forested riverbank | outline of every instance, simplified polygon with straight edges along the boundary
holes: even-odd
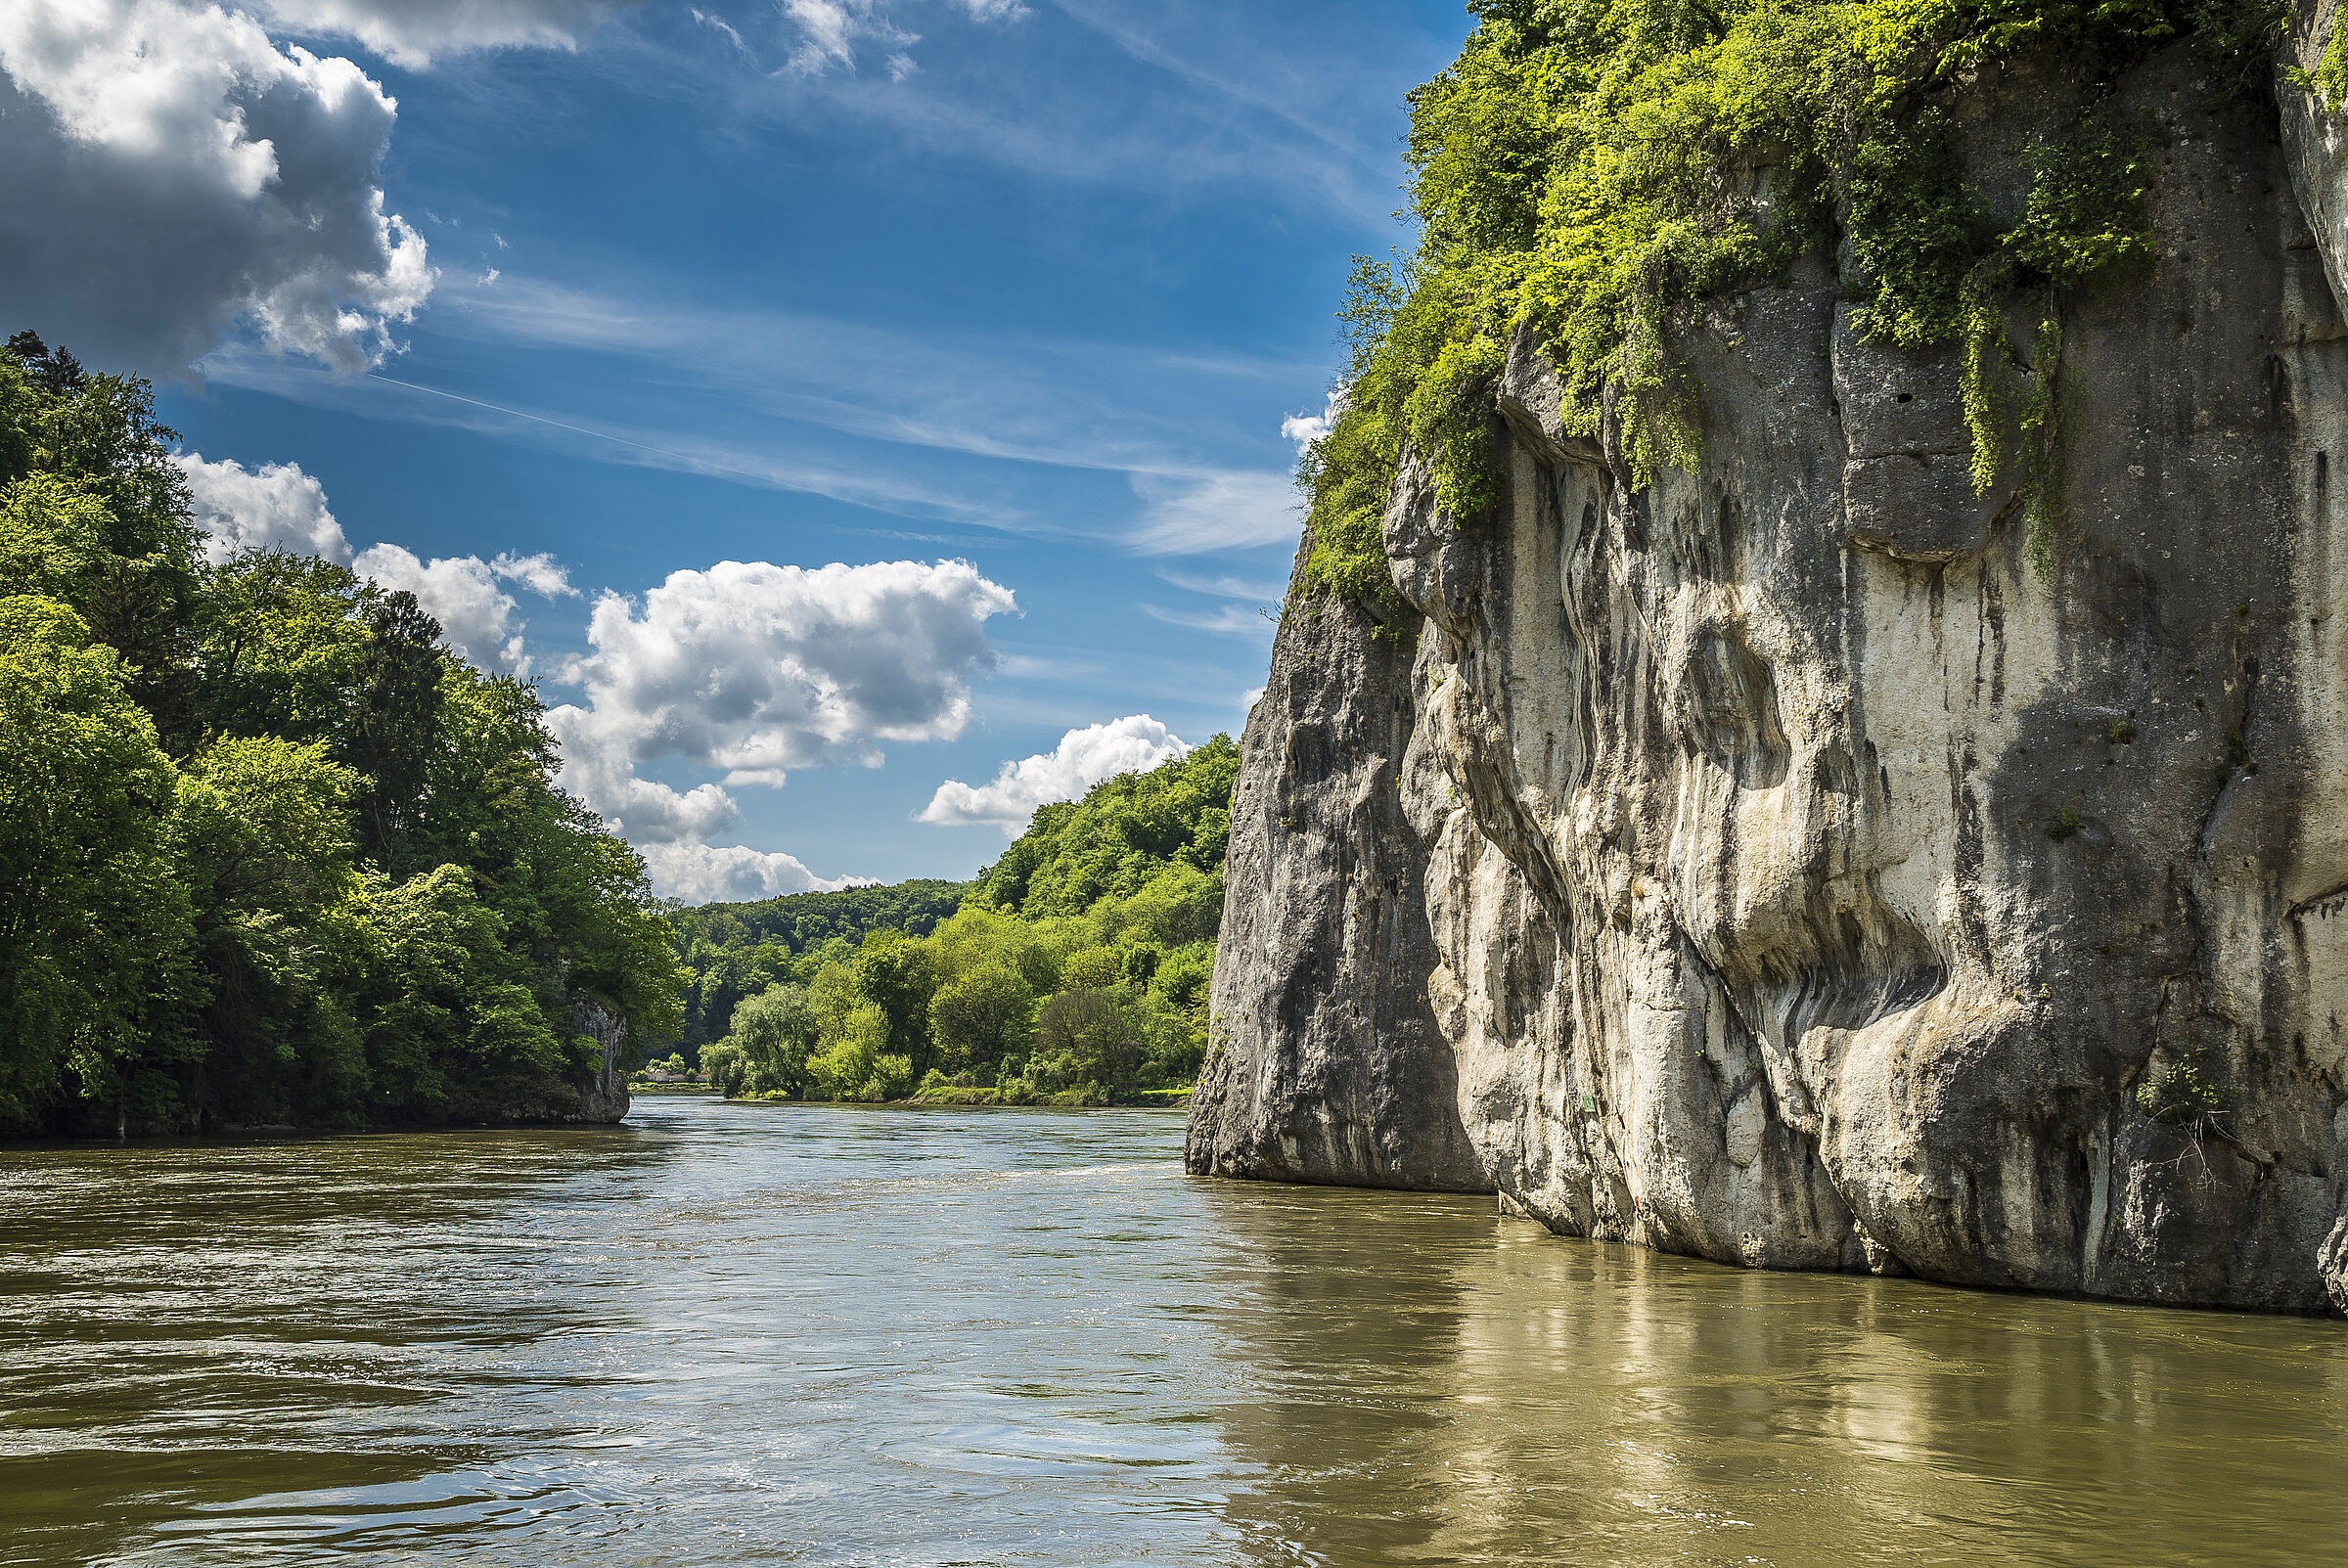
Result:
[[[1112,778],[1080,801],[1049,805],[974,882],[926,881],[684,911],[655,898],[638,856],[554,783],[559,758],[535,689],[457,658],[419,603],[314,556],[208,549],[146,382],[90,370],[25,333],[0,353],[0,1136],[199,1132],[248,1125],[310,1129],[617,1117],[624,1070],[642,1053],[677,1050],[730,1096],[1100,1103],[1188,1086],[1201,1062],[1236,749],[1224,736],[1148,774]]]
[[[556,751],[534,689],[457,659],[412,595],[386,592],[325,559],[274,552],[209,555],[146,381],[96,372],[23,332],[0,354],[0,1134],[182,1132],[258,1124],[318,1128],[607,1118],[620,1113],[616,1070],[637,1042],[673,1033],[683,984],[666,918],[634,852],[553,782]]]
[[[1077,801],[1043,806],[1025,832],[970,885],[919,882],[678,912],[678,948],[690,977],[679,1050],[728,1096],[880,1101],[913,1097],[958,1103],[1099,1103],[1149,1098],[1190,1085],[1210,1048],[1207,998],[1219,921],[1237,746],[1223,736],[1148,773],[1113,777]]]

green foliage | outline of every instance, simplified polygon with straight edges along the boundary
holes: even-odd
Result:
[[[1159,961],[1150,980],[1151,989],[1177,1008],[1188,1011],[1204,1004],[1211,978],[1213,952],[1211,943],[1195,943],[1175,950]]]
[[[1924,110],[1906,124],[1886,123],[1853,150],[1844,184],[1852,249],[1865,298],[1854,324],[1870,336],[1909,350],[1952,339],[1972,322],[1975,305],[1966,283],[1998,244],[1994,221],[1960,177],[1958,127],[1953,117],[1937,107]]]
[[[157,1038],[168,1049],[180,1045],[175,1015],[191,985],[185,958],[192,914],[170,844],[175,776],[148,715],[129,696],[120,654],[89,644],[86,622],[53,600],[21,595],[0,600],[0,930],[7,946],[0,966],[0,1128],[30,1128],[68,1082],[94,1102],[127,1113],[163,1094],[141,1048]]]
[[[399,884],[377,874],[369,877],[354,916],[361,938],[355,989],[377,1115],[397,1121],[474,1118],[528,1098],[546,1080],[585,1067],[540,1008],[528,960],[505,941],[507,921],[481,899],[465,868],[446,863]]]
[[[837,1100],[878,1101],[905,1098],[918,1080],[910,1057],[889,1051],[891,1028],[887,1012],[878,1004],[866,1003],[851,1008],[835,1026],[825,1033],[823,1050],[807,1062],[808,1075],[824,1098]]]
[[[1105,990],[1118,984],[1122,978],[1125,965],[1121,952],[1117,948],[1098,944],[1071,954],[1061,966],[1061,979],[1063,986],[1076,989]]]
[[[2348,29],[2340,28],[2336,10],[2333,24],[2326,37],[2309,84],[2318,95],[2326,109],[2336,112],[2348,99]]]
[[[1392,467],[1382,451],[1376,423],[1368,411],[1347,407],[1339,412],[1329,434],[1311,444],[1299,463],[1299,482],[1309,498],[1307,528],[1310,544],[1304,570],[1305,582],[1325,593],[1372,607],[1383,624],[1395,623],[1406,606],[1388,569],[1383,544],[1383,520]]]
[[[2160,1123],[2185,1129],[2196,1143],[2210,1137],[2226,1137],[2222,1119],[2230,1109],[2226,1097],[2208,1075],[2208,1048],[2202,1041],[2190,1039],[2167,1053],[2168,1060],[2151,1063],[2137,1090],[2137,1103],[2143,1114]]]
[[[1082,800],[1042,808],[1030,828],[968,891],[930,883],[856,890],[858,918],[896,914],[904,926],[876,925],[851,939],[824,916],[831,936],[800,951],[765,932],[809,930],[809,908],[790,899],[680,913],[706,1021],[722,1003],[731,1027],[699,1051],[711,1081],[731,1094],[863,1099],[897,1098],[920,1084],[930,1097],[1092,1102],[1190,1083],[1202,1060],[1237,747],[1220,736],[1184,758],[1101,784]],[[790,997],[790,1050],[769,1043],[765,1010],[775,997]]]
[[[701,1052],[701,1065],[710,1083],[729,1097],[748,1098],[801,1096],[809,1088],[808,1062],[819,1039],[819,1022],[806,988],[796,984],[775,984],[736,1008],[730,1033]]]
[[[355,683],[343,751],[369,783],[360,817],[366,848],[379,863],[403,872],[415,858],[407,837],[419,825],[431,764],[440,742],[441,680],[445,655],[439,646],[440,628],[409,592],[363,597],[355,609],[365,633],[353,670]]]
[[[799,961],[835,939],[859,940],[869,931],[887,928],[925,936],[962,905],[965,884],[936,880],[915,880],[889,886],[854,887],[838,891],[787,895],[754,903],[715,904],[671,912],[679,955],[691,971],[678,1040],[689,1055],[726,1035],[739,1001],[782,980],[811,978],[812,970]]]
[[[208,570],[197,623],[201,704],[218,733],[248,736],[272,735],[299,740],[335,739],[355,732],[353,707],[370,643],[369,629],[351,611],[363,589],[349,570],[322,560],[274,552],[248,552]]]
[[[906,1057],[917,1075],[932,1064],[927,1013],[939,980],[926,947],[900,930],[882,928],[868,933],[860,945],[851,969],[856,991],[866,1002],[879,1008],[886,1021],[886,1051]]]
[[[559,1116],[577,1106],[577,1080],[604,1064],[581,1020],[588,1010],[620,1017],[628,1039],[674,1032],[683,975],[638,857],[551,783],[555,748],[534,692],[457,662],[415,604],[308,558],[252,554],[207,567],[146,383],[93,373],[23,333],[0,358],[0,1130],[174,1129],[251,1121],[324,1126]]]
[[[2192,37],[2221,80],[2252,87],[2286,13],[2275,0],[1472,0],[1478,24],[1450,67],[1411,95],[1410,189],[1420,245],[1402,267],[1358,259],[1341,314],[1350,352],[1342,414],[1298,468],[1310,504],[1306,582],[1384,613],[1396,607],[1378,529],[1387,492],[1407,453],[1426,467],[1442,509],[1463,519],[1500,499],[1490,388],[1513,335],[1529,328],[1559,368],[1567,432],[1611,438],[1635,484],[1696,460],[1695,394],[1668,344],[1704,302],[1784,272],[1802,255],[1846,239],[1859,330],[1907,349],[1963,343],[1978,483],[1994,483],[2012,440],[2032,495],[2033,557],[2046,568],[2059,518],[2059,301],[2066,291],[2117,283],[2151,260],[2145,206],[2154,165],[2145,137],[2108,119],[2094,94],[2152,48]],[[2096,62],[2081,77],[2095,84],[2068,132],[2024,154],[2033,181],[2022,213],[2003,224],[1963,178],[1967,131],[1952,107],[1985,66],[2051,55]],[[2026,357],[2006,342],[2006,301],[2030,298],[2044,327]],[[2335,96],[2348,77],[2335,37],[2317,75]]]
[[[676,913],[680,938],[688,942],[705,940],[719,949],[773,943],[789,954],[806,953],[836,936],[859,940],[869,931],[885,927],[924,936],[962,905],[965,884],[933,879],[918,879],[885,886],[858,886],[835,891],[785,895],[753,903],[708,905]]]
[[[937,989],[930,1002],[930,1035],[937,1048],[939,1065],[948,1073],[973,1074],[989,1081],[995,1077],[1004,1059],[1022,1049],[1032,1030],[1036,1010],[1035,992],[1020,973],[999,962],[986,962],[970,968]]]
[[[30,473],[0,490],[0,575],[17,593],[41,596],[79,607],[92,604],[112,559],[104,540],[112,520],[102,500],[78,486],[49,473]]]
[[[1033,1055],[1025,1075],[1037,1091],[1048,1094],[1075,1089],[1085,1090],[1090,1098],[1107,1098],[1138,1087],[1139,1044],[1133,1023],[1115,996],[1105,990],[1079,986],[1061,992],[1043,1008],[1037,1022]]]
[[[1238,748],[1228,736],[1218,735],[1205,744],[1150,772],[1122,775],[1099,784],[1080,801],[1050,804],[1038,810],[1028,829],[974,884],[973,897],[1031,918],[1081,915],[1106,899],[1138,895],[1171,865],[1205,874],[1221,869],[1228,837],[1230,797],[1239,770]]]
[[[19,333],[0,359],[12,364],[0,381],[0,417],[9,426],[0,441],[0,485],[35,480],[35,490],[18,497],[5,529],[21,542],[42,512],[61,533],[50,548],[77,558],[83,570],[63,598],[84,617],[94,638],[123,654],[128,692],[150,713],[166,753],[183,755],[198,739],[188,635],[198,597],[197,531],[189,520],[185,479],[167,455],[177,435],[155,420],[152,389],[145,381],[87,372],[64,350],[51,351],[29,333]],[[15,561],[0,565],[0,593],[38,591],[15,576]]]

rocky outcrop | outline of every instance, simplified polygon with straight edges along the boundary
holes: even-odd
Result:
[[[574,1112],[563,1119],[593,1123],[614,1123],[625,1117],[630,1105],[626,1072],[621,1063],[626,1042],[628,1022],[625,1016],[590,1000],[578,1003],[573,1016],[582,1034],[597,1043],[601,1058],[577,1084],[578,1101]]]
[[[1243,736],[1241,779],[1235,789],[1220,952],[1248,955],[1244,963],[1217,963],[1209,1054],[1191,1106],[1190,1161],[1224,1174],[1360,1185],[1480,1190],[1490,1186],[1457,1113],[1455,1057],[1430,1009],[1424,977],[1440,963],[1428,925],[1423,874],[1430,846],[1420,838],[1397,788],[1415,720],[1407,628],[1384,625],[1358,607],[1291,594],[1269,679]]]
[[[2121,83],[2116,109],[2163,136],[2152,275],[2107,295],[2065,301],[2060,519],[2034,553],[2012,488],[1974,495],[1954,361],[1899,355],[1854,336],[1831,255],[1710,309],[1674,345],[1699,387],[1700,460],[1635,485],[1616,437],[1569,438],[1539,345],[1520,339],[1496,391],[1510,497],[1490,515],[1447,517],[1407,461],[1385,521],[1394,580],[1422,619],[1383,636],[1361,607],[1291,598],[1236,797],[1213,1058],[1192,1111],[1189,1163],[1202,1173],[1496,1190],[1504,1207],[1558,1230],[1758,1267],[1895,1271],[1960,1283],[2276,1310],[2348,1309],[2348,527],[2330,469],[2348,447],[2348,150],[2335,123],[2286,87],[2283,115],[2215,92],[2183,47]],[[2021,199],[2005,169],[2062,89],[2054,79],[1994,82],[1968,99],[1975,182],[1994,202]]]
[[[575,1076],[518,1075],[474,1084],[452,1109],[451,1122],[499,1126],[611,1124],[625,1118],[631,1103],[623,1062],[630,1026],[627,1016],[589,997],[576,997],[571,1004],[570,1019],[573,1030],[594,1048]]]

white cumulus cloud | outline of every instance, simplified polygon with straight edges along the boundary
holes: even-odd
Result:
[[[277,47],[250,16],[181,0],[8,0],[0,6],[0,291],[21,323],[99,363],[160,371],[182,369],[247,325],[273,350],[300,353],[343,369],[360,369],[388,350],[390,326],[409,320],[434,285],[424,241],[384,206],[379,174],[397,108],[351,61]]]
[[[951,739],[968,723],[971,681],[994,662],[983,632],[988,618],[1016,610],[1014,595],[964,560],[907,561],[814,568],[730,561],[675,573],[637,604],[612,594],[598,600],[590,618],[591,652],[571,672],[586,689],[587,702],[551,709],[549,722],[564,744],[564,783],[638,843],[705,836],[732,820],[735,808],[723,785],[781,785],[791,767],[836,761],[878,763],[878,741]],[[725,775],[687,793],[639,776],[639,766],[671,756]]]
[[[1346,388],[1341,386],[1329,392],[1323,413],[1316,415],[1295,415],[1285,418],[1281,427],[1282,436],[1295,444],[1300,456],[1311,443],[1328,435],[1347,405]]]
[[[992,824],[1015,835],[1023,829],[1040,805],[1077,798],[1102,782],[1122,773],[1149,769],[1189,752],[1190,746],[1150,715],[1140,714],[1066,732],[1053,751],[1003,763],[993,783],[975,787],[953,779],[941,784],[917,820],[932,824],[958,826]]]
[[[350,37],[396,65],[427,67],[434,56],[519,45],[572,49],[598,24],[641,0],[259,0],[269,17],[286,28],[302,33]]]
[[[579,597],[579,591],[569,583],[567,571],[548,553],[539,553],[524,557],[502,552],[489,562],[490,570],[498,577],[518,583],[529,591],[544,597]]]
[[[650,843],[640,850],[657,892],[692,904],[744,901],[808,891],[835,891],[850,886],[873,885],[873,878],[850,876],[829,879],[817,876],[795,857],[783,852],[761,852],[741,845],[717,847],[696,842]]]
[[[243,550],[272,550],[314,555],[343,565],[352,561],[352,550],[331,511],[321,482],[294,464],[265,464],[250,471],[235,461],[208,462],[197,452],[172,457],[187,480],[196,521],[208,533],[203,552],[214,564]]]
[[[435,559],[427,562],[402,546],[384,543],[361,552],[351,563],[358,575],[371,578],[385,589],[409,591],[441,625],[445,643],[462,656],[482,669],[527,679],[533,667],[520,636],[526,624],[515,619],[518,603],[500,584],[513,581],[535,593],[548,596],[574,594],[563,569],[544,554],[521,558],[504,554],[486,562],[476,556]]]
[[[541,597],[578,597],[564,567],[550,555],[438,558],[427,562],[400,545],[381,543],[355,556],[318,479],[293,464],[264,464],[252,470],[232,460],[210,461],[190,452],[172,458],[186,477],[196,519],[206,531],[205,554],[216,564],[242,549],[281,550],[313,555],[346,565],[389,590],[408,590],[442,626],[444,639],[453,650],[481,668],[527,678],[532,664],[523,648],[516,599],[501,585],[513,584]]]

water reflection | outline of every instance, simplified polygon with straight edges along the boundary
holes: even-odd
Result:
[[[2280,1563],[2336,1559],[2348,1546],[2348,1331],[2336,1323],[2176,1314],[1945,1291],[1904,1282],[1754,1275],[1553,1238],[1469,1199],[1198,1183],[1179,1174],[1179,1121],[1158,1113],[934,1113],[653,1100],[631,1130],[0,1151],[0,1563],[442,1562],[519,1553],[530,1564],[895,1563],[1846,1562],[1851,1560]]]
[[[1442,1200],[1289,1191],[1266,1202],[1236,1193],[1218,1202],[1218,1220],[1255,1263],[1233,1324],[1270,1398],[1226,1417],[1236,1451],[1260,1460],[1272,1478],[1241,1503],[1259,1560],[1513,1562],[1555,1557],[1596,1563],[2044,1560],[2082,1564],[2207,1561],[2239,1564],[2333,1561],[2348,1545],[2348,1350],[2338,1323],[2175,1313],[1949,1291],[1913,1282],[1748,1274],[1625,1248],[1570,1242]]]

